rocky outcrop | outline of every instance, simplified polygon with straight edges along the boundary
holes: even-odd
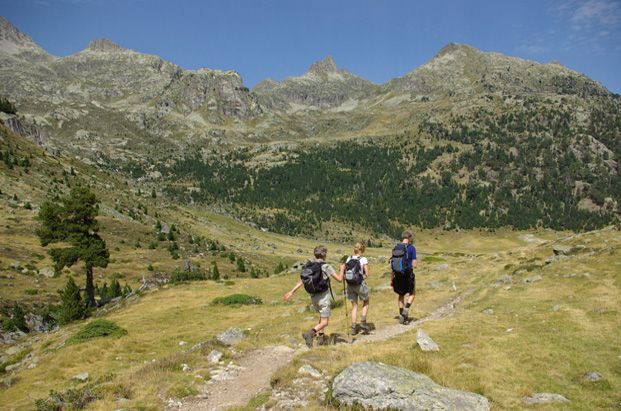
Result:
[[[350,405],[357,404],[374,409],[423,410],[438,410],[442,409],[459,410],[489,410],[489,404],[486,398],[478,394],[451,389],[438,385],[425,375],[408,370],[380,363],[368,362],[352,364],[335,377],[332,387],[332,395],[337,401]]]
[[[329,108],[338,106],[349,100],[357,100],[371,97],[376,94],[379,87],[371,82],[354,75],[345,70],[338,69],[332,57],[328,56],[324,59],[312,64],[304,75],[297,77],[290,77],[279,83],[270,79],[258,84],[253,90],[263,104],[270,107],[282,109],[292,109],[296,105],[300,105],[321,108]]]

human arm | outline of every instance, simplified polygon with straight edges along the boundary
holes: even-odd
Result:
[[[283,295],[284,300],[288,301],[293,295],[303,284],[301,280],[288,292]]]
[[[323,267],[325,274],[332,277],[339,282],[342,282],[344,277],[345,266],[343,264],[341,267],[338,273],[337,273],[331,265],[325,264]]]

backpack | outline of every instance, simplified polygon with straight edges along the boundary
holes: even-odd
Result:
[[[352,256],[349,260],[345,265],[345,279],[348,284],[353,285],[358,285],[362,284],[363,278],[363,271],[362,267],[360,263],[360,259]]]
[[[396,274],[404,274],[409,267],[408,261],[408,257],[407,244],[399,243],[395,245],[392,251],[392,255],[390,261],[392,271]]]
[[[300,276],[305,289],[310,294],[315,294],[323,292],[329,288],[329,279],[325,278],[324,277],[322,269],[323,262],[318,262],[308,261],[302,268]]]

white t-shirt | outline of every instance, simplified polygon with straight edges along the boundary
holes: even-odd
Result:
[[[350,261],[352,258],[356,258],[359,259],[361,268],[362,268],[362,273],[365,278],[366,276],[366,274],[364,268],[365,265],[368,265],[368,261],[366,257],[362,256],[359,257],[355,256],[349,256],[346,261],[346,263]]]

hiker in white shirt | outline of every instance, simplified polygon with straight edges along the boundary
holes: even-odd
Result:
[[[369,273],[368,260],[363,255],[366,248],[363,243],[357,242],[354,247],[354,254],[348,257],[345,264],[341,264],[340,270],[340,274],[343,275],[347,283],[346,295],[352,306],[351,312],[352,328],[352,335],[356,335],[360,330],[367,334],[370,329],[366,321],[367,314],[369,306],[369,289],[365,280]],[[361,320],[359,327],[356,322],[357,318],[358,304],[358,300],[362,301]]]

